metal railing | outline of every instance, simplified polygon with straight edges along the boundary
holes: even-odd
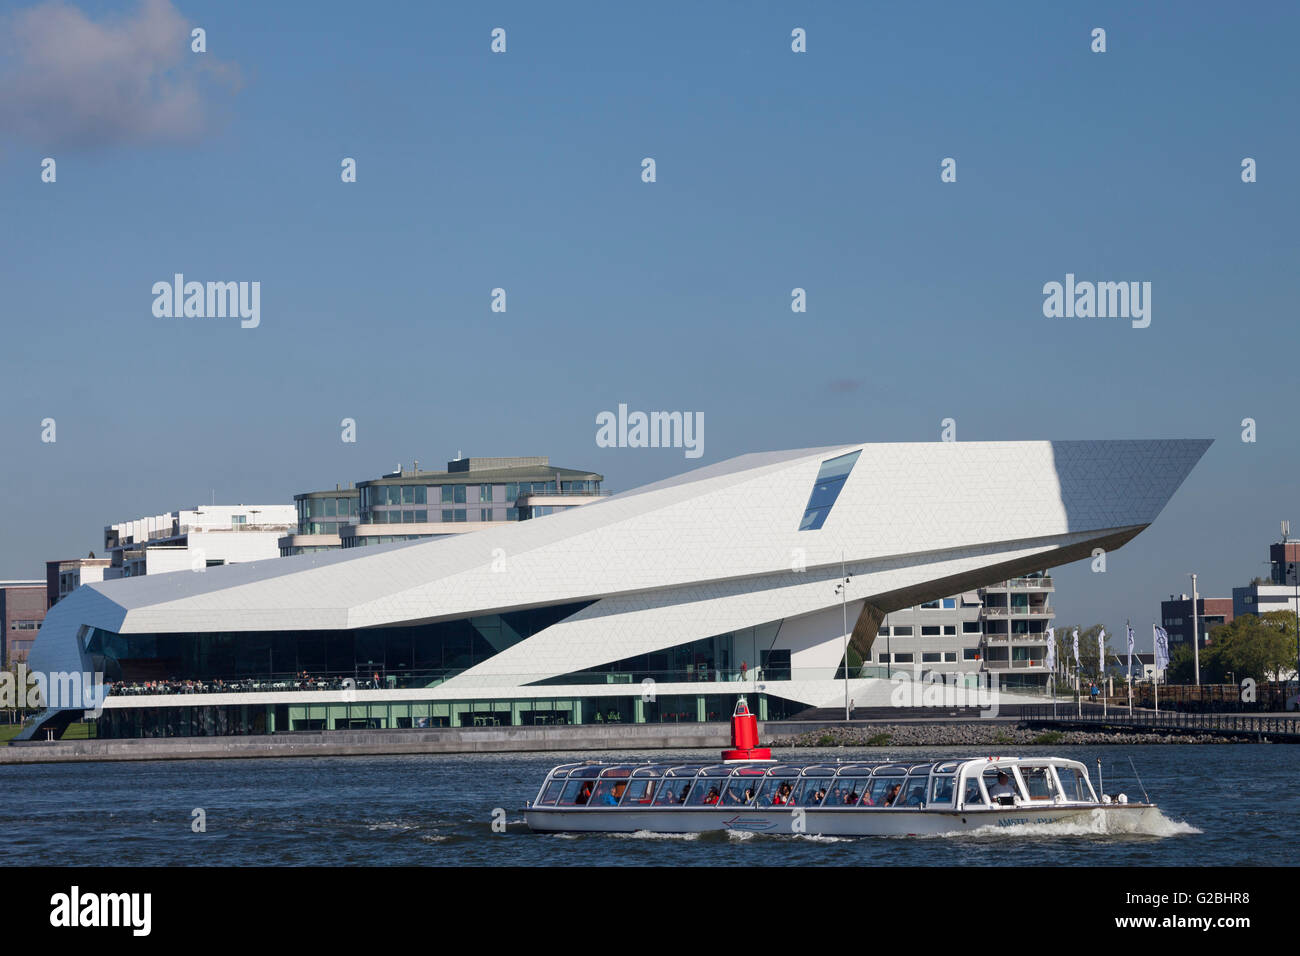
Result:
[[[986,586],[985,591],[1005,590],[1009,588],[1040,589],[1053,589],[1053,579],[1049,577],[1020,577]]]
[[[1037,705],[1022,708],[1021,717],[1028,720],[1099,724],[1111,726],[1186,731],[1216,731],[1239,734],[1284,735],[1300,737],[1300,717],[1268,715],[1195,713],[1172,711],[1136,711],[1131,715],[1127,713],[1126,705],[1113,698],[1110,705],[1113,709],[1107,715],[1093,709],[1080,715],[1061,712],[1066,704],[1063,700],[1055,717],[1051,708]]]
[[[1045,616],[1054,616],[1054,610],[1048,607],[1000,607],[985,605],[982,611],[986,617]]]

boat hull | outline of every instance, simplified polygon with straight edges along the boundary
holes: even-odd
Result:
[[[524,809],[525,821],[533,831],[545,833],[696,833],[730,831],[786,835],[867,836],[917,836],[949,834],[1001,828],[1078,825],[1099,833],[1148,832],[1159,820],[1159,812],[1150,804],[1110,804],[1106,805],[1029,806],[971,809],[864,810],[853,808],[809,808],[800,813],[790,810],[743,810],[735,808],[575,808],[531,807]]]

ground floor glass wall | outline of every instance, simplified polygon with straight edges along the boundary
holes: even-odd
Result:
[[[697,723],[729,720],[737,698],[733,695],[663,695],[651,701],[636,697],[580,698],[543,698],[489,701],[452,701],[362,702],[168,707],[111,708],[104,711],[97,725],[98,737],[113,739],[206,736],[234,736],[292,732],[352,730],[388,730],[504,726],[587,725],[641,723]],[[766,694],[750,698],[750,705],[760,720],[782,720],[807,709],[807,705]]]

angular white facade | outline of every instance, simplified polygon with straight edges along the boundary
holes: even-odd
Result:
[[[31,656],[35,670],[94,670],[83,642],[92,629],[115,635],[319,632],[428,624],[576,602],[591,602],[523,640],[504,641],[495,654],[432,686],[370,692],[400,700],[535,696],[542,680],[549,695],[626,696],[642,693],[640,686],[563,681],[565,676],[725,633],[760,627],[764,652],[789,651],[789,672],[769,681],[750,659],[744,678],[762,692],[816,707],[843,701],[844,683],[833,678],[844,654],[843,608],[836,586],[848,570],[847,619],[855,647],[867,657],[880,615],[1119,547],[1151,523],[1210,444],[1203,440],[857,444],[746,455],[549,517],[459,536],[87,585],[51,609]],[[739,661],[699,680],[657,688],[660,693],[735,693]],[[830,504],[808,516],[817,477],[850,466]],[[859,704],[887,702],[887,682],[859,680],[850,688]],[[839,477],[824,480],[821,495],[832,494]]]

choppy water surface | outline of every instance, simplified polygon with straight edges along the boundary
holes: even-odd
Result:
[[[530,833],[520,811],[553,764],[580,759],[633,760],[630,754],[548,754],[171,761],[0,767],[0,863],[7,865],[349,865],[765,864],[1078,865],[1147,866],[1293,864],[1300,802],[1295,780],[1300,751],[1281,745],[1239,745],[1019,749],[1020,754],[1049,752],[1085,761],[1096,785],[1096,757],[1102,757],[1106,792],[1141,796],[1127,759],[1131,755],[1147,789],[1167,817],[1156,833],[1120,836],[1047,828],[1017,828],[945,838],[841,838],[742,834],[549,836]],[[916,761],[974,751],[907,748],[883,752],[817,750],[781,753],[783,759],[815,761],[887,757]],[[653,759],[713,760],[717,751],[654,753]],[[205,810],[207,833],[191,832],[194,808]],[[493,809],[506,810],[507,832],[492,832]]]

